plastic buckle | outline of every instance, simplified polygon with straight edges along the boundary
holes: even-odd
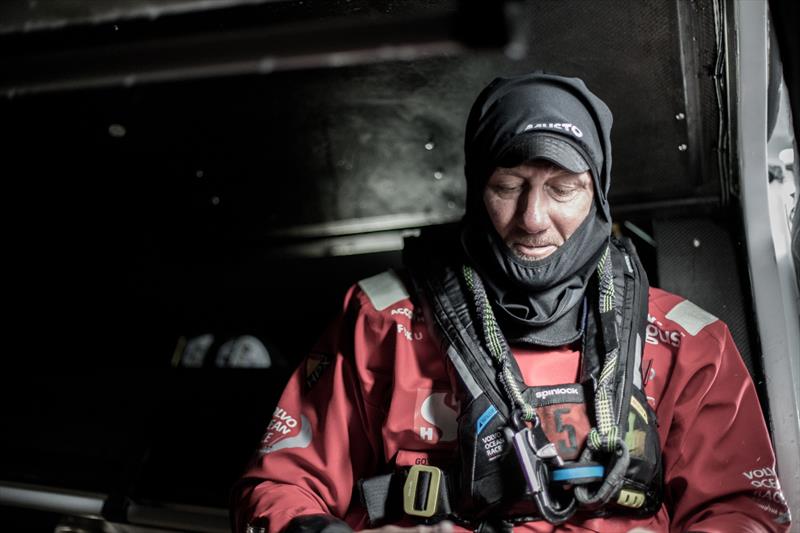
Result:
[[[616,503],[621,506],[632,508],[639,508],[643,506],[646,500],[645,492],[631,489],[622,489],[620,492]]]
[[[440,487],[442,478],[442,470],[436,467],[425,465],[414,465],[411,466],[404,484],[403,493],[403,507],[406,514],[420,517],[429,518],[436,514]],[[422,472],[430,473],[430,480],[428,486],[424,508],[418,509],[416,505],[419,477]]]

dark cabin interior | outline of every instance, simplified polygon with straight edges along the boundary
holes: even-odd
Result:
[[[3,358],[2,418],[8,438],[0,440],[0,478],[8,482],[105,494],[110,515],[131,503],[225,509],[229,490],[259,440],[287,377],[340,308],[345,290],[357,280],[401,265],[402,239],[422,227],[458,223],[464,207],[462,136],[468,108],[481,88],[494,78],[538,69],[581,77],[614,111],[612,205],[617,231],[634,239],[653,285],[686,295],[727,322],[757,383],[761,370],[750,356],[755,342],[740,227],[737,180],[729,161],[736,155],[727,135],[728,97],[723,73],[725,2],[630,2],[622,10],[607,2],[502,2],[480,8],[443,0],[402,2],[359,0],[201,3],[173,0],[162,5],[118,0],[99,8],[68,1],[9,3],[0,20],[0,146],[4,147],[11,300],[10,346]],[[269,355],[267,368],[244,368],[253,345],[241,346],[237,365],[224,345],[245,335],[257,338]],[[58,515],[0,507],[0,514],[33,530],[59,520]]]

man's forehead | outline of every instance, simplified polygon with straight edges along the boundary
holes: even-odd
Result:
[[[513,167],[496,167],[493,174],[517,176],[523,177],[533,175],[562,178],[568,178],[572,177],[583,180],[591,180],[591,175],[587,172],[576,173],[545,160],[532,160]]]

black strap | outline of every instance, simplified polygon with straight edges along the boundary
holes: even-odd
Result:
[[[481,522],[475,530],[476,533],[513,533],[514,525],[512,522],[506,520],[498,519],[496,520],[488,520]]]
[[[510,419],[511,410],[496,380],[496,374],[491,357],[476,340],[479,336],[475,330],[468,304],[463,296],[465,290],[462,286],[461,278],[451,265],[436,261],[442,257],[441,251],[427,248],[431,241],[419,238],[407,240],[404,251],[404,260],[409,269],[416,291],[425,297],[426,308],[446,344],[453,347],[454,351],[471,375],[469,379],[474,379],[504,419]],[[456,365],[456,370],[460,371],[462,367]]]
[[[647,323],[649,282],[646,273],[630,240],[626,238],[612,240],[617,245],[612,247],[612,251],[616,251],[617,261],[615,261],[615,278],[617,278],[617,268],[622,272],[620,276],[624,289],[624,299],[622,306],[624,314],[621,318],[619,341],[622,354],[618,371],[622,373],[618,381],[622,386],[618,392],[619,413],[617,422],[621,431],[620,435],[623,439],[627,431],[627,413],[630,408],[630,402],[636,374],[641,378],[641,358],[644,347],[644,334]],[[641,388],[643,384],[639,383],[637,387]]]
[[[367,511],[370,525],[377,525],[383,522],[388,518],[402,515],[402,477],[395,474],[387,474],[366,479],[359,480],[358,488],[362,505]],[[399,487],[395,486],[399,483]]]
[[[403,490],[408,475],[409,467],[399,469],[394,473],[382,475],[366,479],[359,480],[358,487],[360,500],[367,512],[370,526],[375,526],[396,521],[406,516],[403,510],[404,497]],[[454,506],[451,500],[451,476],[442,470],[442,478],[437,497],[437,511],[435,515],[427,519],[414,518],[423,523],[440,521],[454,516]],[[418,507],[425,507],[428,491],[428,485],[426,476],[421,475],[417,487],[415,499],[418,503]]]
[[[351,533],[354,531],[345,522],[330,515],[324,514],[315,514],[311,515],[305,515],[296,517],[291,520],[282,533]]]

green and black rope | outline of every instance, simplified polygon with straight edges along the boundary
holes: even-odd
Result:
[[[588,438],[588,446],[595,451],[602,449],[609,451],[615,450],[619,442],[619,429],[614,419],[615,388],[614,377],[616,373],[619,355],[619,346],[615,341],[614,348],[605,354],[604,364],[599,377],[594,398],[596,415],[596,426],[591,429]],[[599,260],[597,271],[599,280],[600,304],[600,316],[608,316],[614,309],[615,288],[610,250],[608,246]]]
[[[484,287],[478,275],[470,265],[463,265],[463,274],[467,287],[472,294],[479,321],[485,341],[490,353],[498,368],[500,381],[506,393],[512,402],[521,412],[521,419],[531,422],[537,418],[532,405],[526,401],[513,374],[510,362],[510,349],[499,327]],[[619,431],[614,419],[614,403],[615,399],[614,380],[619,354],[618,346],[606,353],[603,367],[598,381],[594,400],[596,413],[596,426],[591,429],[588,438],[589,447],[594,450],[603,449],[613,451],[619,442]],[[614,311],[615,288],[609,247],[607,246],[598,263],[597,271],[599,280],[601,314]]]
[[[520,409],[522,419],[526,421],[534,421],[536,416],[533,406],[526,401],[513,374],[509,359],[510,349],[498,325],[485,290],[479,276],[470,266],[464,264],[463,273],[466,284],[473,296],[478,318],[483,330],[483,334],[491,356],[495,361],[498,367],[500,381],[507,395],[516,407]]]

